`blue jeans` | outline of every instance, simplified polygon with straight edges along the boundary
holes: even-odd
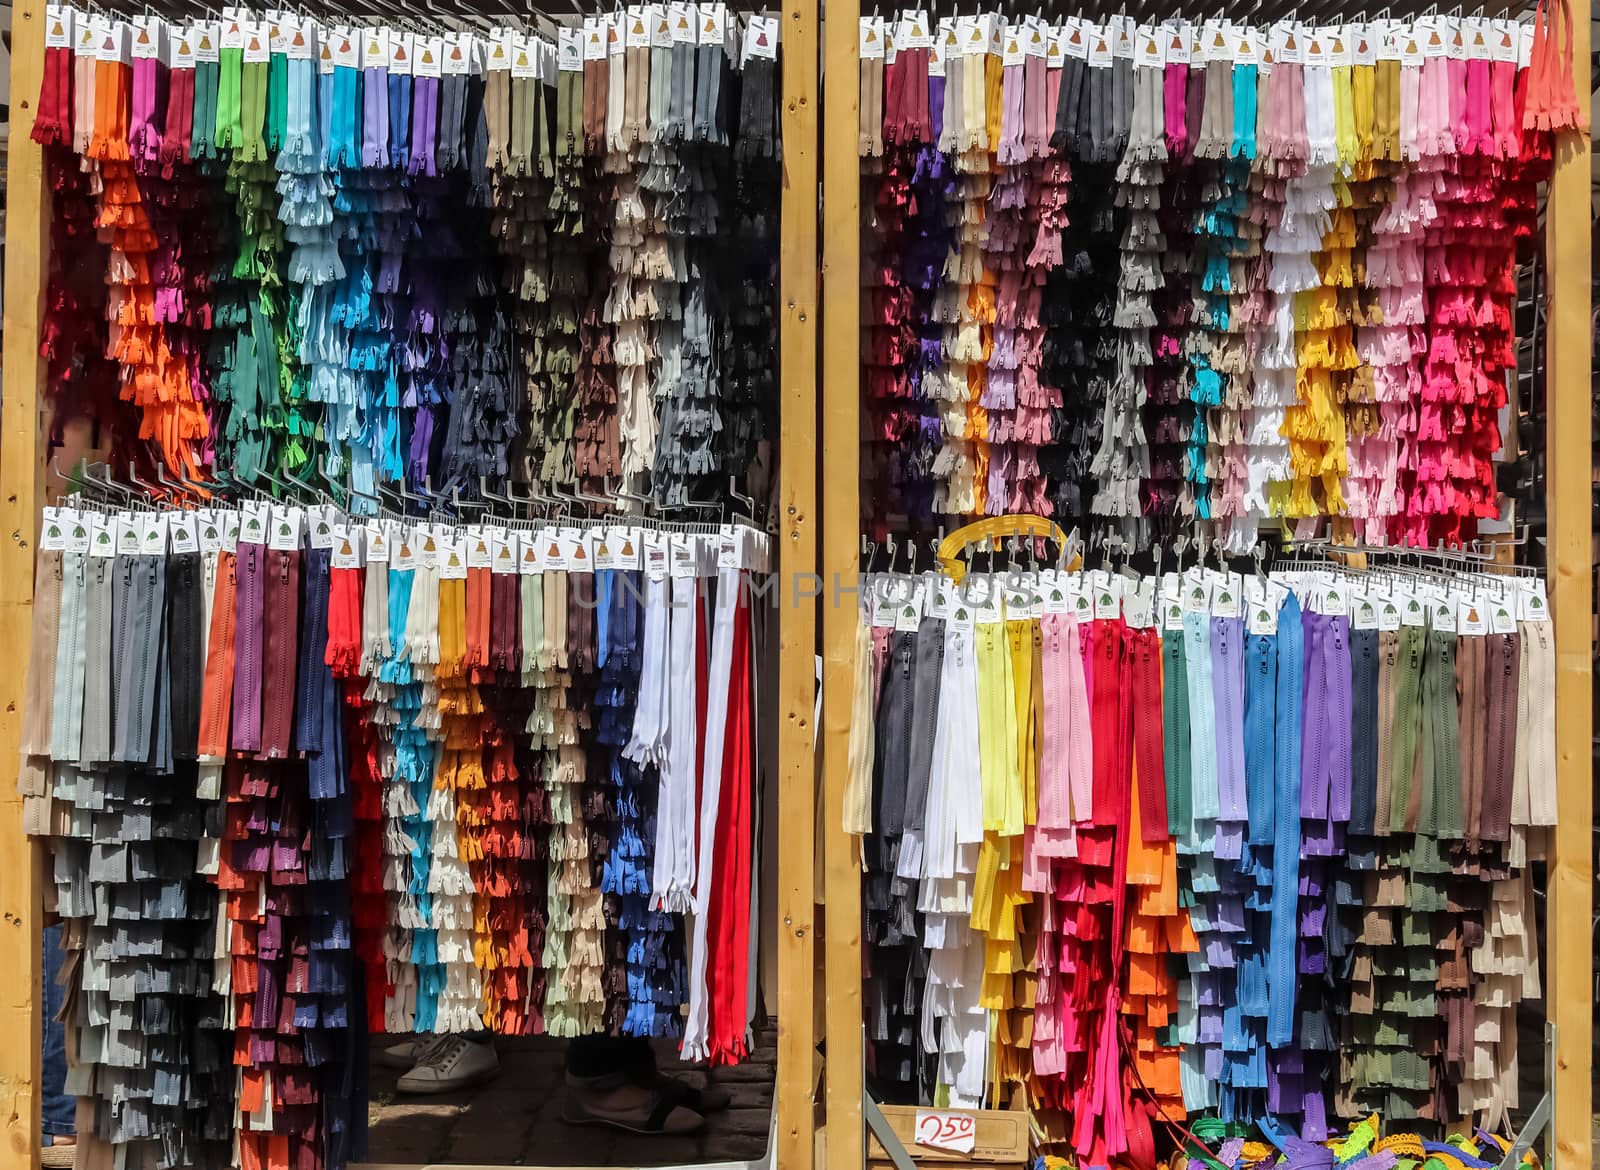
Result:
[[[64,1093],[66,1066],[64,1026],[55,1018],[63,1006],[64,990],[57,981],[61,968],[62,927],[58,924],[45,929],[43,935],[42,992],[40,999],[42,1011],[42,1132],[48,1138],[75,1135],[75,1099]]]

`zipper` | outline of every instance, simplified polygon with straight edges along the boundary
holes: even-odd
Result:
[[[1516,728],[1515,703],[1506,701],[1516,683],[1513,678],[1514,635],[1503,634],[1498,637],[1501,647],[1501,683],[1495,719],[1497,736],[1493,757],[1492,790],[1496,797],[1496,826],[1497,833],[1502,817],[1509,828],[1509,807],[1503,807],[1510,794],[1505,782],[1505,766],[1506,754],[1501,745],[1514,744]]]
[[[170,607],[179,619],[172,624],[169,669],[173,670],[171,694],[182,695],[185,712],[198,709],[198,704],[194,701],[196,684],[192,662],[196,633],[193,623],[184,619],[188,606],[181,613],[177,604]],[[173,558],[173,565],[176,570],[171,600],[187,599],[196,589],[195,571],[196,565],[189,554]],[[189,759],[195,744],[186,741],[182,744],[174,743],[176,758]],[[189,731],[186,719],[185,734]],[[179,730],[174,724],[174,734]]]
[[[233,657],[235,604],[237,576],[236,557],[230,557],[227,568],[227,574],[230,587],[229,605],[221,606],[223,627],[218,631],[215,641],[217,646],[228,646],[230,651],[227,657]],[[225,722],[226,705],[223,699],[224,688],[220,679],[208,690],[206,696],[209,701],[209,719],[206,725],[215,733],[219,733]],[[204,747],[219,749],[213,753],[203,753],[221,758],[226,755],[228,738],[225,732],[220,734],[221,743],[209,742]],[[228,689],[229,699],[231,703],[231,685]]]
[[[1322,812],[1318,815],[1315,804],[1307,805],[1308,796],[1315,802],[1315,785],[1327,786],[1331,775],[1325,762],[1323,737],[1324,720],[1321,714],[1308,722],[1302,709],[1302,761],[1308,753],[1312,765],[1309,777],[1313,784],[1309,789],[1306,783],[1308,776],[1302,767],[1302,787],[1300,795],[1300,815],[1312,817],[1327,814],[1326,799],[1322,801]],[[1322,699],[1324,708],[1328,698],[1326,681],[1326,651],[1322,626],[1313,623],[1306,648],[1306,661],[1314,659],[1322,670]]]
[[[130,745],[137,741],[145,748],[143,758],[126,762],[142,763],[148,761],[149,747],[143,744],[143,738],[148,734],[146,704],[151,686],[141,685],[141,680],[145,680],[149,669],[150,644],[155,638],[151,631],[151,624],[159,628],[159,620],[155,614],[150,614],[138,646],[136,655],[135,692],[131,698],[130,733],[141,737],[139,741],[129,740]],[[151,563],[145,568],[149,597],[153,597],[155,580],[157,572],[153,558],[149,558]],[[130,565],[130,582],[132,574]]]
[[[241,653],[236,639],[235,682],[234,702],[236,709],[242,693],[247,704],[254,704],[253,718],[247,718],[246,726],[234,728],[236,750],[250,752],[258,751],[260,744],[261,698],[260,691],[260,658],[264,648],[262,624],[263,595],[262,562],[266,551],[263,545],[248,545],[249,552],[239,554],[245,557],[245,573],[240,575],[248,579],[254,587],[244,590],[244,610],[242,625],[250,653]]]
[[[263,615],[263,657],[270,623],[271,635],[283,641],[271,658],[272,671],[261,696],[262,726],[261,749],[268,759],[282,759],[288,755],[289,726],[292,720],[294,702],[292,673],[298,648],[294,592],[291,580],[291,552],[275,550],[269,555],[268,571],[276,577],[276,587],[273,591],[270,612]]]
[[[1459,789],[1461,768],[1459,749],[1459,739],[1441,730],[1439,755],[1444,757],[1444,777],[1455,777]],[[1439,709],[1440,718],[1435,725],[1442,729],[1446,726],[1444,720],[1454,716],[1454,684],[1447,689],[1441,685],[1436,690],[1436,705]],[[1447,635],[1440,635],[1440,665],[1449,668],[1453,684],[1455,675],[1454,662],[1452,654],[1453,640]],[[1436,761],[1434,797],[1436,811],[1442,787],[1439,765]],[[1438,828],[1436,815],[1434,828]]]
[[[112,642],[115,655],[116,633],[121,632],[125,640],[129,629],[128,618],[132,585],[132,558],[127,558],[122,565],[122,588],[118,590],[113,579],[113,592],[118,595],[115,623],[112,628]],[[110,675],[111,704],[110,709],[112,727],[108,742],[108,759],[115,754],[115,717],[119,707],[121,669],[120,661],[112,664]],[[125,653],[127,649],[125,642],[122,648]]]

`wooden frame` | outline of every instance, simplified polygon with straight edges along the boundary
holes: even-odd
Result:
[[[1591,303],[1591,142],[1585,134],[1560,134],[1547,206],[1545,248],[1548,277],[1548,573],[1557,651],[1556,712],[1560,817],[1550,869],[1546,947],[1546,1016],[1555,1026],[1554,1120],[1550,1138],[1556,1170],[1592,1170],[1590,1107],[1593,998],[1592,736],[1590,459]],[[827,956],[827,1164],[832,1170],[863,1165],[859,867],[843,825],[855,614],[849,602],[840,607],[837,583],[853,586],[858,575],[859,483],[857,473],[859,410],[859,178],[854,146],[858,129],[858,2],[833,0],[825,33],[824,76],[834,81],[824,94],[824,313],[826,326],[820,386],[824,448],[832,454],[821,571],[829,585],[825,605],[824,747]],[[1588,78],[1590,29],[1585,7],[1573,4],[1572,54],[1578,78]],[[1587,109],[1589,87],[1581,85],[1577,100]]]
[[[818,6],[816,0],[791,0],[783,6],[781,110],[784,173],[779,297],[781,302],[779,483],[778,748],[777,1012],[779,1031],[771,1163],[792,1170],[811,1170],[817,1073],[814,921],[816,793],[814,733],[816,605],[805,585],[816,569],[816,459]],[[41,149],[30,139],[44,61],[45,0],[13,0],[3,354],[3,401],[0,416],[0,644],[24,662],[31,633],[34,549],[43,498],[45,418],[41,409],[39,342],[48,261],[49,209]],[[0,753],[9,780],[0,783],[0,953],[8,956],[0,986],[0,1031],[14,1041],[0,1046],[0,1165],[10,1170],[35,1170],[39,1166],[41,917],[46,885],[45,851],[23,833],[22,805],[14,782],[26,682],[25,671],[11,670],[0,681]]]

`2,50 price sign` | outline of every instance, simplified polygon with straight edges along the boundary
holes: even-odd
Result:
[[[960,1153],[971,1153],[975,1146],[975,1133],[976,1119],[971,1115],[951,1112],[919,1109],[916,1114],[915,1129],[915,1141],[917,1145]]]

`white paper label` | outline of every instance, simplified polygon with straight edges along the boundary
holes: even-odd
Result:
[[[976,1119],[973,1115],[955,1112],[917,1109],[915,1131],[915,1143],[920,1146],[960,1153],[971,1153],[975,1146]]]
[[[359,569],[362,565],[362,537],[364,529],[358,525],[349,523],[343,520],[336,520],[332,525],[332,541],[331,568],[338,569]]]

